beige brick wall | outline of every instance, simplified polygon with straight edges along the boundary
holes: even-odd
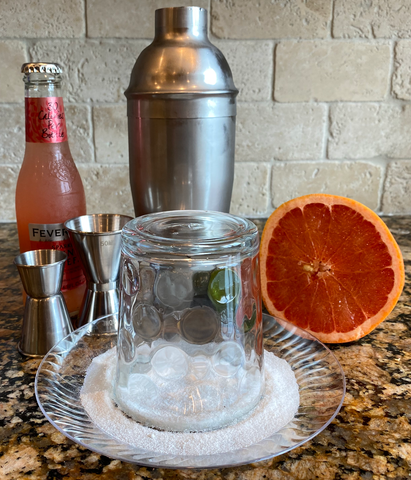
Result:
[[[355,0],[178,0],[75,0],[57,3],[53,0],[1,0],[0,35],[0,196],[2,202],[0,221],[14,221],[14,194],[17,176],[24,152],[24,91],[19,68],[23,62],[33,60],[53,60],[62,63],[66,74],[66,105],[71,148],[84,182],[90,212],[116,211],[133,214],[128,178],[127,126],[125,91],[133,64],[143,48],[150,43],[154,32],[154,9],[168,6],[197,5],[209,9],[210,39],[225,55],[232,69],[235,82],[240,91],[238,102],[235,181],[231,209],[233,213],[254,217],[267,217],[279,204],[296,196],[317,192],[331,193],[355,198],[378,212],[391,213],[411,213],[411,40],[411,3],[394,0],[359,1]]]

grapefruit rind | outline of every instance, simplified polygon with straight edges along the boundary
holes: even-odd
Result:
[[[274,230],[285,214],[297,207],[302,208],[311,203],[321,203],[330,207],[336,205],[343,205],[351,208],[362,215],[364,219],[372,223],[387,247],[392,260],[391,268],[394,272],[394,284],[385,304],[378,312],[356,328],[348,332],[343,333],[335,331],[331,333],[314,332],[308,328],[306,330],[325,343],[343,343],[357,340],[368,334],[388,316],[395,306],[401,294],[404,284],[404,266],[402,254],[394,238],[386,225],[378,215],[366,206],[354,200],[343,197],[325,194],[312,194],[293,199],[283,204],[274,211],[267,221],[262,236],[260,246],[260,261],[262,298],[267,311],[272,315],[288,321],[293,321],[285,317],[284,312],[276,309],[267,291],[267,265],[268,249]]]

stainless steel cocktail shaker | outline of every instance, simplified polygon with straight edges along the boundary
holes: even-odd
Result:
[[[162,8],[155,11],[155,39],[139,56],[133,69],[129,86],[125,93],[127,98],[128,118],[130,181],[136,216],[153,212],[183,209],[229,211],[233,184],[236,105],[237,90],[234,85],[230,68],[222,53],[210,43],[207,34],[207,11],[199,7]]]

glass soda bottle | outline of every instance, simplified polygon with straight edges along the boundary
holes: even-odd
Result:
[[[26,146],[24,158],[18,178],[16,190],[16,213],[20,252],[38,249],[54,249],[63,250],[68,256],[65,266],[62,289],[71,317],[79,311],[86,284],[79,257],[76,253],[64,227],[64,222],[71,218],[86,214],[86,203],[83,185],[70,151],[67,134],[64,106],[61,91],[61,67],[55,63],[27,63],[22,66],[23,79],[25,84],[25,108]]]

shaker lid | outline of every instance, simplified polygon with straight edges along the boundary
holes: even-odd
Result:
[[[173,7],[156,10],[155,15],[155,37],[152,43],[141,53],[136,62],[131,75],[130,84],[125,93],[127,98],[149,94],[225,94],[237,95],[238,91],[234,84],[230,68],[222,52],[209,41],[207,34],[207,10],[199,7]]]
[[[33,73],[54,73],[61,74],[62,70],[61,66],[57,63],[39,62],[32,62],[28,63],[25,63],[22,65],[21,72],[26,74]]]

